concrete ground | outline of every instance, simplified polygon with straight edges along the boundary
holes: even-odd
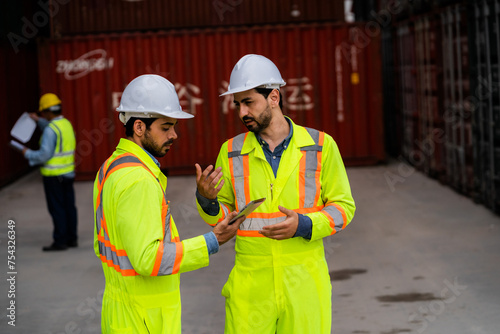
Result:
[[[382,166],[347,169],[358,210],[352,223],[343,232],[325,240],[325,249],[331,272],[333,289],[333,334],[387,334],[410,333],[447,334],[498,334],[500,330],[500,218],[482,206],[398,162]],[[80,247],[57,253],[43,253],[40,248],[51,243],[52,223],[46,208],[41,178],[36,171],[0,190],[0,280],[0,333],[100,333],[100,302],[104,286],[104,280],[100,262],[93,253],[92,182],[75,183],[79,220]],[[195,334],[223,333],[224,324],[224,300],[220,292],[233,264],[233,242],[228,242],[211,260],[210,267],[181,275],[181,289],[183,301],[183,332]],[[194,205],[195,177],[170,177],[167,191],[182,239],[205,233],[209,228],[201,222]],[[15,224],[15,252],[8,253],[9,228]],[[15,323],[6,316],[12,314],[12,301],[15,305]],[[15,254],[14,267],[9,269],[8,258]]]

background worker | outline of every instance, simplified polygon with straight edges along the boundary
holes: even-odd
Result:
[[[35,120],[42,131],[39,150],[22,149],[24,156],[28,161],[30,166],[42,165],[40,169],[42,175],[45,194],[49,212],[52,218],[54,227],[53,234],[53,242],[50,246],[42,247],[43,251],[56,251],[65,250],[69,247],[77,247],[77,212],[73,185],[75,176],[74,154],[76,145],[75,133],[69,120],[63,117],[62,112],[61,101],[55,94],[47,93],[40,98],[39,107],[42,117],[38,117],[37,113],[30,113],[30,117]]]
[[[178,232],[172,216],[166,192],[167,179],[161,171],[157,158],[165,155],[177,137],[175,127],[179,119],[186,119],[194,116],[182,111],[174,86],[166,79],[157,75],[142,75],[131,81],[124,91],[118,108],[120,120],[125,124],[126,138],[121,139],[114,153],[103,164],[97,175],[94,186],[95,229],[94,240],[94,251],[101,260],[106,282],[102,305],[102,333],[181,333],[181,305],[179,283],[180,273],[204,267],[209,264],[209,255],[217,252],[220,246],[235,235],[242,218],[232,225],[228,225],[228,220],[236,215],[232,212],[210,232],[200,236],[180,241]]]
[[[265,201],[242,223],[237,234],[235,265],[222,291],[226,299],[226,333],[291,333],[310,334],[331,333],[331,284],[324,252],[323,239],[345,228],[354,215],[355,207],[344,165],[337,146],[331,136],[322,132],[297,125],[282,113],[282,100],[279,88],[285,84],[277,67],[268,59],[259,55],[246,55],[237,62],[231,74],[228,91],[222,95],[232,94],[238,115],[249,131],[232,138],[222,145],[214,172],[197,170],[197,200],[199,213],[207,223],[214,225],[234,209],[239,210],[249,201],[265,197]],[[214,191],[214,181],[220,178],[221,182]]]

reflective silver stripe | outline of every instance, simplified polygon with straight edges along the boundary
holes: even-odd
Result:
[[[66,152],[56,153],[52,156],[54,157],[58,157],[69,156],[74,154],[74,151],[68,151]]]
[[[126,156],[119,158],[112,162],[108,167],[106,173],[106,175],[117,166],[124,163],[138,163],[142,165],[147,169],[147,167],[142,164],[142,163],[137,157],[133,156]]]
[[[59,140],[59,152],[62,152],[63,150],[63,142],[62,133],[60,129],[53,123],[49,123],[49,125],[53,130],[58,132],[57,140],[58,138]]]
[[[314,203],[315,198],[317,190],[316,187],[316,173],[318,166],[317,151],[306,151],[305,183],[305,189],[304,208],[314,207],[316,203]]]
[[[228,152],[228,158],[233,158],[241,155],[241,151],[231,151],[233,152]]]
[[[241,150],[243,146],[246,134],[242,133],[232,139],[232,151],[228,153],[228,159],[232,159],[233,166],[234,186],[236,201],[236,210],[238,210],[246,204],[248,199],[245,198],[245,188],[243,161],[243,155],[241,155]]]
[[[286,215],[281,217],[271,218],[267,219],[263,218],[248,218],[241,224],[239,228],[240,230],[251,231],[261,230],[264,226],[270,225],[282,222],[286,219]]]
[[[127,270],[134,269],[130,262],[130,261],[126,255],[120,256],[116,254],[117,253],[110,248],[112,247],[107,247],[103,242],[99,241],[98,242],[99,250],[100,254],[104,256],[109,262],[110,259],[114,265],[118,265],[119,266],[121,270]]]
[[[344,220],[341,211],[334,206],[332,205],[328,205],[323,208],[323,211],[327,212],[333,219],[334,223],[334,228],[336,232],[338,232],[342,230],[344,225]]]
[[[322,150],[322,146],[318,146],[320,133],[317,129],[305,128],[314,141],[316,145],[307,146],[301,148],[301,151],[305,151],[306,164],[305,165],[305,189],[304,208],[310,208],[316,206],[316,203],[314,202],[318,189],[316,189],[316,173],[320,167],[320,162],[318,162],[318,152]]]
[[[157,276],[161,276],[168,275],[172,274],[174,265],[175,264],[176,254],[176,243],[174,242],[164,240],[163,245],[163,254],[159,270],[158,271]]]
[[[96,230],[98,235],[101,229],[101,222],[103,218],[103,212],[102,199],[103,191],[101,191],[101,202],[97,208],[96,211],[95,216],[96,226]]]
[[[61,169],[73,166],[73,163],[67,163],[69,164],[55,165],[47,165],[43,167],[48,170],[55,169]]]
[[[170,229],[171,219],[170,206],[167,211],[167,214],[165,218],[165,231],[163,243],[163,255],[161,261],[160,267],[157,274],[159,276],[167,275],[172,274],[173,268],[175,263],[176,255],[176,246],[174,242],[171,242],[171,233]]]
[[[318,130],[306,127],[304,127],[312,138],[316,144],[317,146],[319,142],[319,132]]]
[[[220,206],[222,209],[224,213],[224,216],[227,216],[229,214],[229,210],[228,209],[226,206],[221,204]]]
[[[101,184],[104,177],[104,169],[107,162],[106,160],[101,166],[98,173],[98,180],[99,184]],[[101,197],[102,199],[102,196]]]

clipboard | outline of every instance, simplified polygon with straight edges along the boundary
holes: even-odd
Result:
[[[32,119],[30,117],[28,113],[24,112],[16,122],[10,133],[12,137],[13,137],[22,143],[28,142],[31,138],[36,128],[36,122]]]
[[[255,200],[251,201],[244,206],[238,213],[228,224],[228,225],[232,225],[236,220],[244,216],[247,216],[252,212],[265,201],[266,198],[262,198]]]

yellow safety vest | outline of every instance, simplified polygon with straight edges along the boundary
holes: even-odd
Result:
[[[70,121],[65,118],[61,118],[52,121],[46,126],[50,127],[55,132],[57,140],[55,150],[53,156],[40,168],[42,176],[56,176],[66,174],[75,171],[74,157],[76,142],[74,131]]]
[[[292,121],[293,135],[281,158],[276,178],[255,134],[251,132],[241,134],[223,143],[215,167],[222,167],[224,185],[218,194],[219,214],[211,217],[197,204],[200,215],[209,225],[214,225],[234,210],[240,210],[247,202],[263,197],[267,198],[240,226],[236,239],[236,252],[235,265],[222,292],[226,299],[226,333],[267,333],[275,330],[279,333],[330,333],[331,321],[331,286],[324,251],[323,238],[339,232],[349,224],[355,212],[355,206],[344,165],[337,146],[332,137],[323,132],[295,125]],[[267,238],[257,232],[264,226],[281,222],[287,217],[278,210],[279,205],[310,217],[312,221],[312,233],[310,241],[301,237],[279,240]],[[288,319],[290,314],[299,315],[303,318]],[[290,312],[293,307],[298,313]]]
[[[179,273],[193,270],[209,265],[209,256],[205,239],[201,236],[180,241],[178,232],[170,211],[170,207],[165,195],[167,179],[159,168],[141,147],[126,139],[121,139],[116,151],[102,166],[97,175],[94,186],[95,231],[94,236],[94,251],[101,260],[106,282],[102,312],[102,333],[108,333],[120,330],[132,333],[181,333],[181,310],[179,284]]]
[[[264,237],[257,232],[264,226],[285,220],[285,215],[279,211],[278,205],[309,216],[313,223],[311,242],[336,233],[346,227],[354,215],[355,207],[344,165],[337,146],[332,137],[323,132],[295,125],[292,121],[293,133],[289,146],[282,155],[277,175],[275,176],[254,133],[248,132],[239,135],[223,143],[215,167],[222,167],[223,177],[225,183],[218,195],[220,208],[218,216],[211,216],[205,213],[198,203],[198,211],[206,222],[213,225],[222,220],[228,212],[240,209],[251,200],[266,197],[266,201],[253,212],[240,227],[238,237]]]

